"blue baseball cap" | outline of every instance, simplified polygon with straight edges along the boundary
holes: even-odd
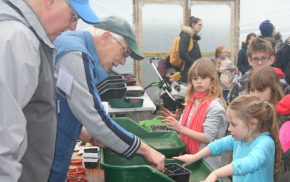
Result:
[[[94,12],[92,8],[90,7],[89,0],[66,0],[70,5],[72,8],[79,16],[83,21],[89,24],[96,24],[100,22],[99,18],[97,16]]]

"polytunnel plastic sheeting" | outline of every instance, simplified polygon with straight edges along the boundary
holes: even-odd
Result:
[[[240,3],[241,7],[240,18],[240,42],[245,40],[248,33],[253,32],[260,36],[259,25],[262,21],[269,19],[272,22],[278,32],[281,32],[283,40],[290,36],[290,25],[289,21],[290,17],[290,5],[289,0],[241,0]]]
[[[269,19],[273,23],[276,28],[282,35],[284,40],[285,39],[290,36],[290,25],[289,21],[290,17],[290,5],[289,0],[240,0],[240,42],[244,41],[248,33],[253,32],[260,34],[258,27],[260,23],[264,20]],[[103,17],[111,15],[117,15],[121,16],[126,19],[129,23],[133,25],[133,9],[132,5],[134,0],[90,0],[90,3],[98,16]],[[80,21],[77,28],[80,29],[87,27],[88,25]],[[167,20],[170,21],[170,19]]]

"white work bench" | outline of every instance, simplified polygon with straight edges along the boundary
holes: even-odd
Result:
[[[108,112],[111,114],[126,113],[133,112],[150,111],[154,111],[156,110],[156,106],[155,105],[151,99],[146,92],[145,92],[143,96],[139,97],[133,97],[135,98],[139,98],[144,99],[142,107],[126,108],[112,108],[109,104],[108,108]],[[139,90],[143,88],[140,86],[129,86],[128,85],[127,90]]]

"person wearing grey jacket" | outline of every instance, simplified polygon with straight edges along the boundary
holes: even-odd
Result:
[[[57,92],[56,96],[58,105],[56,145],[53,164],[48,182],[62,182],[66,180],[74,147],[81,134],[82,126],[87,129],[89,136],[83,141],[92,141],[96,139],[105,146],[122,155],[129,158],[137,153],[142,155],[149,163],[163,172],[164,168],[165,156],[150,147],[133,134],[125,130],[114,121],[105,110],[100,98],[96,85],[106,78],[108,70],[121,64],[125,65],[127,56],[131,56],[135,60],[141,60],[144,58],[137,44],[133,30],[127,21],[120,17],[116,16],[104,17],[99,24],[84,30],[65,32],[54,41],[57,51],[55,71],[57,76]]]
[[[53,65],[54,61],[55,51],[52,41],[62,32],[68,30],[74,30],[79,16],[87,23],[97,23],[98,19],[89,7],[88,0],[78,1],[80,0],[0,0],[0,102],[0,136],[1,140],[0,145],[0,181],[10,182],[21,181],[33,182],[31,181],[43,182],[47,181],[53,159],[56,133],[56,115],[54,95]],[[85,9],[80,10],[79,6]]]

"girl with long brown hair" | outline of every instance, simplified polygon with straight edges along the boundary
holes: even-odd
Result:
[[[186,145],[186,152],[193,154],[197,152],[208,144],[216,139],[223,137],[226,134],[227,126],[225,111],[225,103],[222,95],[222,91],[219,78],[216,71],[214,63],[211,61],[201,58],[195,62],[189,70],[188,77],[188,82],[186,98],[185,97],[186,105],[179,123],[174,114],[167,112],[163,112],[166,117],[165,117],[164,121],[170,129],[177,131]],[[213,168],[216,168],[218,164],[212,158],[208,161]]]
[[[251,73],[248,81],[247,88],[247,93],[254,93],[264,100],[269,102],[270,103],[274,106],[281,100],[284,95],[284,90],[283,92],[282,86],[279,80],[279,78],[275,71],[276,68],[268,66],[261,68]]]

